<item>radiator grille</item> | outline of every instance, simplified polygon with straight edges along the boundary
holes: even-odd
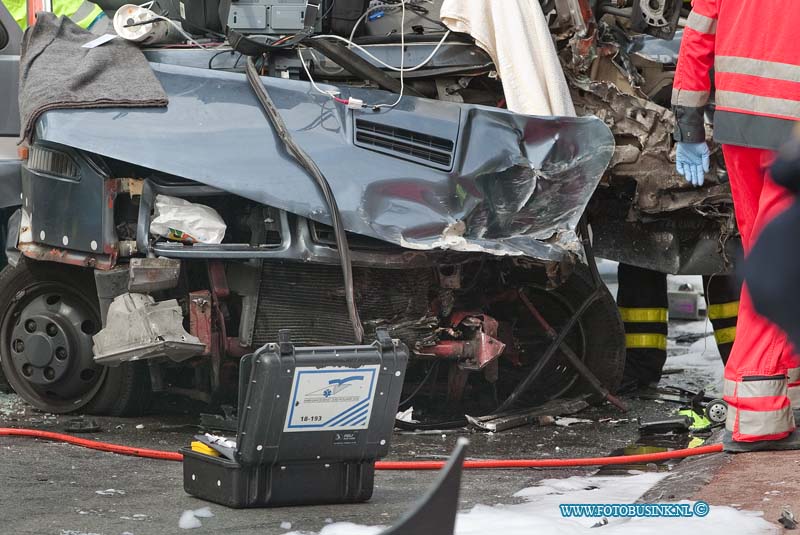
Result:
[[[437,167],[450,170],[452,164],[454,145],[453,141],[446,139],[361,119],[356,119],[355,137],[356,145],[365,146]]]
[[[310,346],[354,344],[353,331],[347,313],[341,269],[336,265],[289,263],[264,263],[253,340],[257,346],[276,341],[279,329],[291,329],[293,344]],[[377,320],[386,320],[391,334],[411,345],[422,337],[430,334],[435,327],[428,318],[429,296],[433,274],[429,269],[398,270],[363,268],[354,268],[356,299],[368,341],[373,338]]]

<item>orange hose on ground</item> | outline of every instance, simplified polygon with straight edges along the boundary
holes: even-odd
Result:
[[[37,438],[63,442],[95,450],[125,455],[156,459],[175,461],[182,461],[183,457],[180,453],[119,445],[81,438],[65,434],[31,429],[17,428],[0,428],[0,436],[19,436]]]
[[[607,457],[563,459],[494,460],[464,461],[464,469],[471,469],[545,468],[616,465],[647,463],[720,452],[723,448],[720,444],[647,454]],[[38,430],[18,428],[0,428],[0,436],[22,436],[63,442],[95,450],[139,457],[173,461],[183,461],[182,453],[125,446],[86,439],[64,434]],[[375,463],[376,470],[440,470],[444,465],[445,461],[379,461]]]

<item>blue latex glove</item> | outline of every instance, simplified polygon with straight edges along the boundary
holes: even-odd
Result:
[[[710,150],[705,142],[699,143],[692,143],[678,142],[676,152],[676,164],[677,172],[686,178],[686,180],[696,187],[702,186],[704,182],[704,174],[710,170]]]

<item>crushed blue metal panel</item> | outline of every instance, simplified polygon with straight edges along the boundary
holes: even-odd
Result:
[[[327,177],[335,194],[346,230],[417,250],[448,249],[559,260],[566,251],[580,251],[574,230],[615,149],[610,130],[598,118],[544,118],[519,115],[501,109],[407,97],[392,111],[352,111],[315,92],[307,82],[274,78],[262,78],[297,142],[301,144]],[[38,124],[38,139],[65,145],[195,181],[329,225],[329,212],[313,181],[283,149],[242,74],[162,64],[152,64],[171,101],[167,109],[64,110],[47,112]],[[384,126],[391,139],[378,147],[357,146],[354,129],[357,118]],[[370,103],[393,102],[397,96],[378,90],[327,86]],[[424,161],[437,140],[447,140],[452,159],[450,171]]]

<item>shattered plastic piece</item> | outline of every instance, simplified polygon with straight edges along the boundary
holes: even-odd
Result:
[[[396,418],[398,420],[409,423],[419,423],[413,417],[414,406],[407,408],[407,410],[403,411],[397,413]]]
[[[182,514],[179,520],[179,527],[182,529],[192,529],[201,527],[202,525],[201,521],[195,516],[194,511],[190,510],[185,510]]]
[[[789,506],[784,506],[780,517],[778,521],[785,529],[789,530],[793,530],[797,529],[798,523],[795,518]]]
[[[183,199],[164,195],[157,195],[155,202],[155,216],[151,223],[150,230],[151,234],[164,237],[169,240],[190,244],[198,243],[209,244],[220,244],[225,236],[226,224],[214,209],[204,205],[192,203]]]
[[[143,424],[139,424],[135,426],[137,430],[138,429],[144,429],[144,425]]]
[[[113,489],[99,490],[95,491],[96,494],[104,496],[110,496],[119,495],[121,496],[126,494],[125,491],[121,490],[114,489],[112,488]]]
[[[589,419],[578,418],[568,417],[557,417],[555,420],[555,425],[563,427],[568,427],[577,424],[594,423],[594,421]]]

